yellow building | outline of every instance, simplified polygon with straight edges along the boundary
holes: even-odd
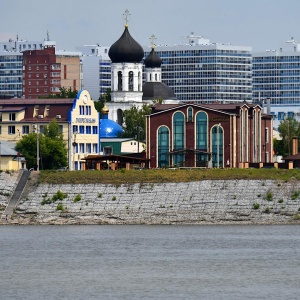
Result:
[[[20,155],[14,148],[15,145],[13,143],[6,141],[0,141],[0,169],[1,171],[12,170],[16,171],[17,170],[26,168],[26,163],[25,158],[20,156]]]
[[[35,133],[42,134],[44,126],[46,126],[54,119],[56,119],[63,134],[64,139],[67,144],[68,154],[68,166],[70,170],[79,170],[84,169],[85,163],[82,159],[90,154],[99,154],[99,114],[95,108],[94,103],[89,94],[86,90],[79,91],[76,99],[4,99],[0,99],[0,141],[9,141],[15,143],[19,141],[24,134]]]

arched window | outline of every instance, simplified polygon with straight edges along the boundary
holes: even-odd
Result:
[[[122,91],[122,72],[120,71],[118,71],[118,91]]]
[[[219,125],[217,125],[212,128],[212,166],[218,168],[223,168],[223,155],[224,151],[223,142],[223,130],[221,126]]]
[[[208,145],[207,136],[208,138],[207,125],[208,123],[207,118],[207,114],[204,112],[198,112],[196,116],[196,149],[201,151],[208,152],[208,148],[207,150]],[[196,161],[198,167],[206,167],[209,159],[208,155],[205,153],[197,153],[197,157]]]
[[[168,152],[169,152],[169,129],[165,126],[163,126],[158,129],[158,144],[157,151],[158,163],[158,167],[166,167],[170,165],[170,160]]]
[[[152,74],[150,74],[149,78],[150,76],[150,80],[149,81],[153,80],[152,79]]]
[[[157,74],[155,74],[155,81],[157,81]]]
[[[180,112],[176,112],[173,117],[173,149],[174,151],[179,150],[184,150],[184,114]],[[173,157],[173,161],[174,165],[183,165],[184,161],[184,153],[183,151],[181,152],[176,152]]]
[[[128,89],[129,91],[133,91],[133,71],[130,71],[128,74]]]
[[[117,123],[120,125],[124,124],[123,123],[123,111],[120,109],[118,109],[117,112]]]

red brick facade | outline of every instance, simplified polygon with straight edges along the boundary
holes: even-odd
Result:
[[[159,127],[167,128],[169,141],[168,148],[169,166],[194,167],[200,166],[215,167],[246,167],[248,163],[272,162],[273,147],[272,144],[272,117],[262,113],[262,109],[259,105],[254,106],[247,103],[241,103],[239,104],[215,104],[201,105],[191,104],[173,105],[161,104],[154,107],[151,114],[146,119],[146,131],[147,158],[150,159],[150,167],[153,168],[161,167],[159,160]],[[196,143],[197,130],[196,116],[200,111],[204,117],[206,114],[206,148],[199,149]],[[184,117],[183,128],[183,144],[179,149],[174,146],[174,114],[177,112],[182,112]],[[183,159],[179,164],[175,162],[175,156],[179,153],[183,155]],[[206,163],[199,161],[199,154],[206,155]]]

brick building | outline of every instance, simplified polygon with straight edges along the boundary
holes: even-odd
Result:
[[[272,162],[273,145],[272,144],[272,134],[273,122],[271,116],[263,114],[262,108],[258,105],[254,105],[245,102],[234,104],[212,104],[200,105],[188,103],[179,105],[173,104],[159,104],[154,106],[151,115],[146,117],[146,152],[147,157],[150,161],[150,168],[159,168],[172,166],[177,167],[214,167],[218,168],[229,167],[247,167],[249,163]]]
[[[54,46],[50,45],[40,50],[29,50],[23,51],[23,94],[26,99],[34,99],[52,94],[59,94],[61,86],[62,87],[73,90],[80,90],[81,86],[80,65],[80,53],[72,52],[56,51]]]

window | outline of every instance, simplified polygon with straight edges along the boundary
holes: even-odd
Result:
[[[128,80],[128,89],[129,91],[133,91],[133,71],[130,71],[128,75],[129,75]]]
[[[79,132],[80,134],[84,134],[84,127],[85,126],[81,125],[79,127]]]
[[[61,134],[63,131],[63,125],[59,125],[59,130]]]
[[[23,125],[22,128],[22,134],[29,134],[29,126],[27,125]]]
[[[9,116],[9,121],[15,121],[16,120],[16,116],[15,113],[10,113]]]
[[[219,125],[217,125],[212,128],[212,161],[213,167],[220,168],[224,167],[223,166],[223,130],[221,126]]]
[[[2,134],[2,126],[0,126],[0,134]]]
[[[105,146],[103,149],[103,155],[111,155],[112,154],[112,150],[113,150],[111,146]]]
[[[176,150],[183,150],[184,148],[184,116],[182,112],[177,112],[174,114],[173,121],[173,149]],[[173,160],[174,165],[179,165],[180,167],[183,163],[184,159],[183,152],[179,152],[173,156],[174,162]]]
[[[121,91],[122,91],[122,73],[120,70],[118,73],[118,89],[116,90]]]
[[[45,129],[46,125],[40,125],[40,133],[43,133],[44,131],[44,127]]]
[[[91,126],[86,126],[86,134],[91,134]]]
[[[188,109],[188,122],[193,122],[193,109],[194,108],[190,107]]]
[[[93,126],[92,128],[93,132],[93,134],[98,134],[98,127],[97,126]]]
[[[158,167],[165,167],[170,165],[169,154],[168,156],[169,148],[169,129],[165,126],[163,126],[158,129],[158,146],[157,150],[158,162]]]
[[[79,107],[79,113],[80,115],[84,115],[84,107],[85,106],[81,105]]]
[[[97,148],[98,148],[96,143],[94,143],[93,145],[92,143],[93,151],[92,149],[93,153],[97,153]]]
[[[87,153],[91,153],[91,143],[87,143],[86,146],[86,151]]]
[[[278,112],[278,120],[284,120],[284,112]]]
[[[77,125],[73,125],[73,133],[78,133],[78,126]]]
[[[86,106],[86,115],[91,115],[91,106]]]
[[[80,143],[79,145],[80,151],[80,153],[84,153],[85,152],[85,148],[84,145],[85,147],[84,143]]]
[[[269,128],[265,128],[265,142],[268,143],[269,141]]]
[[[15,134],[15,126],[8,126],[8,134]]]

